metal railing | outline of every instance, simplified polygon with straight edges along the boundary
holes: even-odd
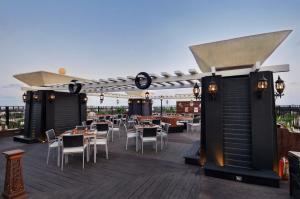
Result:
[[[24,106],[0,106],[0,131],[6,130],[9,129],[22,129],[24,126]]]

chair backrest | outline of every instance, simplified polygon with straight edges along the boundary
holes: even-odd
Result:
[[[86,122],[86,126],[87,124],[88,126],[92,124],[93,122],[93,120],[87,120]]]
[[[104,119],[100,119],[99,122],[106,122],[106,120]]]
[[[81,131],[82,131],[86,130],[86,126],[76,126],[76,130]]]
[[[113,122],[114,126],[119,125],[119,120],[113,120]]]
[[[169,129],[170,125],[171,124],[167,123],[163,126],[163,130],[167,133],[169,132]]]
[[[120,114],[116,116],[118,117],[116,118],[121,119],[122,117],[122,115]]]
[[[86,121],[83,121],[82,124],[82,126],[86,127],[87,126]]]
[[[153,128],[149,127],[151,128],[143,128],[143,137],[156,137],[157,135],[157,128]]]
[[[107,123],[103,123],[101,124],[96,124],[96,127],[97,131],[108,131],[109,127]]]
[[[48,143],[50,143],[54,141],[55,139],[56,141],[56,138],[55,133],[53,129],[51,129],[45,132],[46,134],[47,139]]]
[[[106,120],[110,120],[110,116],[108,114],[105,118]]]
[[[97,118],[100,120],[105,120],[105,117],[101,116]]]
[[[200,123],[200,118],[198,117],[194,118],[193,119],[193,123]]]
[[[152,120],[152,123],[158,125],[162,124],[161,123],[161,120],[157,119]]]
[[[75,135],[65,135],[62,137],[63,145],[64,148],[78,147],[82,147],[83,145],[84,138],[82,134],[79,134]]]

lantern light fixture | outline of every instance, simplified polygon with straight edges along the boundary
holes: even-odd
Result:
[[[119,98],[117,97],[116,103],[119,104]]]
[[[149,94],[148,90],[145,94],[145,99],[148,100],[149,98]]]
[[[27,101],[28,95],[27,97],[26,91],[22,96],[23,102],[26,103]]]
[[[87,103],[88,99],[88,97],[86,95],[83,99],[83,103]]]
[[[102,104],[104,100],[104,96],[102,92],[100,95],[100,104]]]
[[[258,92],[262,93],[263,92],[268,88],[268,81],[264,76],[264,75],[258,80],[257,87]]]
[[[54,93],[51,93],[48,98],[49,103],[50,102],[54,101],[56,97]]]
[[[275,83],[275,87],[276,91],[275,95],[276,99],[278,97],[282,98],[281,97],[284,95],[283,92],[285,88],[285,84],[284,82],[280,77],[279,75],[278,78]]]
[[[197,101],[198,97],[199,99],[200,89],[197,83],[196,83],[193,88],[193,93]]]
[[[33,94],[33,99],[37,101],[39,100],[39,95],[36,93]]]
[[[214,99],[218,91],[218,87],[215,81],[213,80],[209,83],[208,88],[208,92],[212,97]]]

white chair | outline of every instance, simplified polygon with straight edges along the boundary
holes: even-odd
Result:
[[[187,133],[191,132],[198,128],[200,131],[200,118],[194,118],[192,123],[187,123]]]
[[[112,123],[112,127],[110,129],[112,140],[113,143],[113,138],[114,132],[119,132],[119,139],[120,137],[120,120],[114,119]]]
[[[88,146],[84,139],[84,137],[82,134],[78,134],[74,135],[70,134],[71,135],[64,135],[62,138],[62,158],[61,169],[63,172],[64,158],[65,155],[82,153],[82,166],[84,170],[84,164],[85,156],[84,154],[86,150],[87,154],[87,160],[89,160],[89,151],[87,146]]]
[[[126,151],[128,148],[128,140],[132,138],[135,138],[136,144],[136,151],[138,151],[138,142],[137,144],[138,140],[137,133],[135,129],[130,129],[130,131],[124,123],[123,126],[123,127],[126,134]]]
[[[51,149],[56,148],[58,151],[58,156],[60,155],[59,150],[59,146],[60,148],[59,142],[57,138],[53,129],[51,129],[45,132],[46,134],[48,145],[47,161],[47,165],[48,165],[50,153]],[[57,163],[59,167],[59,165],[60,157],[58,157]]]
[[[140,137],[142,144],[142,155],[143,153],[143,147],[144,143],[150,142],[155,143],[156,147],[156,153],[157,151],[157,128],[153,128],[149,127],[151,128],[143,128],[143,130],[141,134],[140,133]]]
[[[168,145],[168,134],[170,125],[169,123],[165,123],[163,126],[161,131],[158,131],[158,137],[160,137],[161,141],[161,151],[163,148],[163,146]]]
[[[97,146],[99,145],[103,145],[105,146],[106,154],[106,159],[108,159],[108,143],[107,139],[109,130],[108,124],[106,123],[98,123],[100,124],[95,124],[95,126],[97,133],[96,140],[96,144]],[[92,145],[95,141],[94,139],[91,139],[90,142]],[[96,152],[97,154],[97,151]]]

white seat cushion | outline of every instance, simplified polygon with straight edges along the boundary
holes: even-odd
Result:
[[[85,143],[84,147],[76,147],[65,148],[63,149],[63,153],[66,153],[64,154],[69,153],[81,153],[85,150],[83,149],[86,148],[87,145]]]
[[[137,133],[127,133],[127,137],[132,138],[132,137],[136,137],[137,135]]]
[[[119,128],[110,128],[110,130],[117,131],[119,131]]]
[[[107,131],[97,131],[96,134],[99,135],[106,135],[107,133]]]
[[[59,145],[58,141],[56,141],[54,142],[49,145],[51,148],[55,148],[59,146]]]
[[[141,138],[143,142],[153,142],[157,141],[157,138],[155,137],[143,137]]]
[[[96,145],[106,145],[107,143],[107,139],[105,138],[101,139],[96,139]],[[93,141],[91,144],[92,144],[95,142]]]

